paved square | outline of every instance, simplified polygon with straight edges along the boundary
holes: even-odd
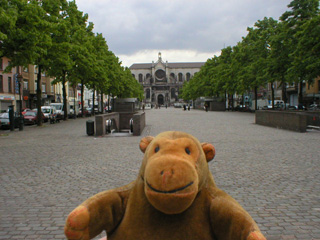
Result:
[[[184,111],[172,108],[146,110],[147,126],[142,135],[156,135],[162,131],[173,130],[185,131],[197,137],[200,141],[213,143],[217,152],[215,159],[208,164],[218,186],[236,199],[254,218],[268,240],[288,239],[320,239],[320,132],[299,133],[261,126],[254,124],[254,114],[234,112],[207,112],[198,110]],[[86,118],[67,121],[41,127],[25,127],[24,131],[0,131],[0,239],[64,239],[63,228],[67,214],[89,197],[101,191],[123,185],[135,180],[143,156],[138,147],[141,137],[90,137],[86,135]]]

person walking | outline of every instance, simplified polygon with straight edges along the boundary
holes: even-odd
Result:
[[[207,113],[208,111],[208,103],[205,103],[205,109]]]

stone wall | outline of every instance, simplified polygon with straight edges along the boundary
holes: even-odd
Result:
[[[117,112],[100,115],[95,116],[95,120],[96,130],[95,135],[98,136],[105,136],[106,134],[106,120],[111,119],[115,119],[116,127],[119,131],[126,129],[126,130],[130,129],[130,119],[133,118],[133,135],[136,136],[142,135],[141,134],[144,129],[146,123],[145,118],[145,112],[142,112],[138,111],[140,112],[130,113],[119,113]]]
[[[300,132],[306,132],[307,124],[307,117],[306,115],[299,112],[279,111],[259,110],[261,111],[256,111],[255,116],[255,120],[256,124],[267,126],[284,129]]]
[[[320,111],[309,111],[301,113],[307,116],[307,125],[316,126],[316,127],[320,127]]]
[[[96,134],[96,136],[104,136],[106,133],[106,120],[111,119],[115,119],[116,124],[116,128],[119,129],[120,125],[120,117],[119,113],[115,112],[116,113],[111,113],[100,115],[95,116]]]
[[[122,112],[121,114],[120,112],[120,130],[122,130],[126,129],[126,130],[130,129],[130,119],[133,118],[134,114],[137,114],[135,113],[131,113],[133,112],[127,113]]]
[[[226,109],[225,104],[226,106],[225,102],[217,102],[213,101],[211,102],[210,103],[210,109],[208,110],[213,111],[225,111]]]
[[[145,118],[145,112],[139,112],[133,115],[133,135],[136,136],[140,136],[145,127],[146,123]]]

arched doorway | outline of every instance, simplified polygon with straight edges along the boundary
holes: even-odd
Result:
[[[158,102],[157,100],[158,104],[159,105],[163,105],[164,103],[164,96],[161,94],[159,94],[158,97]]]

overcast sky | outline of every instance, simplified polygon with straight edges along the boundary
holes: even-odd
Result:
[[[271,17],[277,20],[284,12],[288,10],[287,6],[292,0],[152,0],[75,0],[79,10],[89,15],[89,21],[94,23],[94,32],[101,33],[106,38],[109,49],[119,57],[124,66],[130,67],[132,63],[150,63],[158,60],[158,52],[162,52],[162,60],[170,62],[204,62],[215,55],[219,55],[222,48],[236,45],[246,33],[247,26],[252,27],[257,20],[261,20],[265,17]]]

